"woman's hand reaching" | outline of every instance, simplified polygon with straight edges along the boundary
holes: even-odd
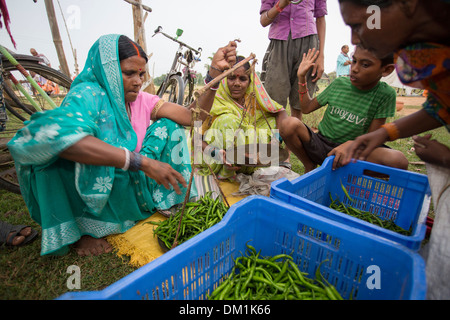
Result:
[[[180,184],[185,188],[187,188],[187,184],[183,176],[169,165],[169,164],[148,158],[143,156],[143,160],[141,170],[150,178],[155,180],[158,184],[162,184],[166,189],[170,189],[170,186],[172,186],[177,194],[182,194],[179,184]]]
[[[240,166],[237,166],[229,162],[226,157],[226,151],[223,149],[222,148],[219,152],[219,155],[223,163],[227,170],[234,171],[238,171],[240,168]]]
[[[350,140],[343,143],[330,151],[327,155],[327,157],[330,156],[334,155],[335,157],[332,165],[332,169],[334,170],[338,168],[343,166],[343,161],[347,158],[348,154],[348,150],[349,146],[353,143],[353,140]]]
[[[376,130],[360,136],[355,139],[348,147],[345,154],[340,161],[341,165],[346,165],[352,161],[352,159],[359,160],[366,160],[367,158],[374,149],[381,145],[388,140],[388,136],[386,130],[382,128]]]
[[[447,168],[450,168],[450,149],[443,144],[431,139],[432,135],[428,134],[422,137],[418,136],[413,136],[415,152],[420,159],[426,162]]]

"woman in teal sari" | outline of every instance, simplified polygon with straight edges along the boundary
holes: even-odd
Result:
[[[140,91],[148,57],[137,44],[125,36],[115,35],[106,35],[99,38],[91,48],[83,71],[74,81],[69,92],[59,108],[34,114],[25,127],[18,132],[8,145],[15,162],[23,197],[32,217],[42,228],[42,255],[59,255],[67,253],[72,243],[79,255],[96,255],[113,250],[104,237],[111,234],[123,233],[138,221],[148,217],[158,210],[166,210],[184,200],[191,167],[183,126],[191,125],[191,106],[187,108],[161,100],[157,97]],[[235,42],[230,42],[227,46],[218,50],[212,62],[221,70],[230,67],[236,59]],[[206,112],[210,110],[215,92],[209,89],[199,100],[199,104]],[[217,69],[214,76],[221,74]]]

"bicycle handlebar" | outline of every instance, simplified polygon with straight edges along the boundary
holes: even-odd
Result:
[[[161,26],[157,26],[159,27],[155,30],[153,35],[152,36],[153,38],[156,34],[160,33],[166,37],[177,43],[181,46],[183,46],[193,51],[198,55],[200,55],[202,50],[203,49],[199,47],[197,50],[173,37],[161,31],[162,29],[162,27]]]

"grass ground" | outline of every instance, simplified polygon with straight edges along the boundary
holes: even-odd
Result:
[[[0,247],[0,300],[40,300],[53,299],[68,291],[67,282],[71,274],[67,273],[68,267],[75,265],[81,268],[81,287],[83,291],[100,290],[136,270],[128,264],[127,258],[119,258],[115,253],[107,254],[97,257],[78,257],[72,250],[68,255],[61,257],[40,257],[40,238],[39,238],[29,245],[17,248]],[[14,224],[28,224],[41,233],[41,228],[30,217],[26,206],[21,196],[0,190],[0,219]],[[411,149],[413,144],[411,139],[403,139],[390,143],[391,147],[401,150],[407,157],[410,162],[417,163],[410,165],[409,170],[426,174],[425,166],[420,164],[420,160]],[[433,131],[434,138],[450,146],[449,136],[443,127],[438,130]],[[320,114],[305,115],[304,121],[312,126],[320,120]],[[305,171],[299,160],[292,156],[291,161],[293,165],[293,170],[301,174]],[[413,106],[405,106],[405,109],[418,108]]]

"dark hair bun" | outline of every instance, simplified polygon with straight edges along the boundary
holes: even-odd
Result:
[[[148,59],[146,54],[140,45],[133,41],[125,35],[121,35],[118,42],[119,60],[121,61],[127,58],[137,55],[143,57],[148,63]]]

